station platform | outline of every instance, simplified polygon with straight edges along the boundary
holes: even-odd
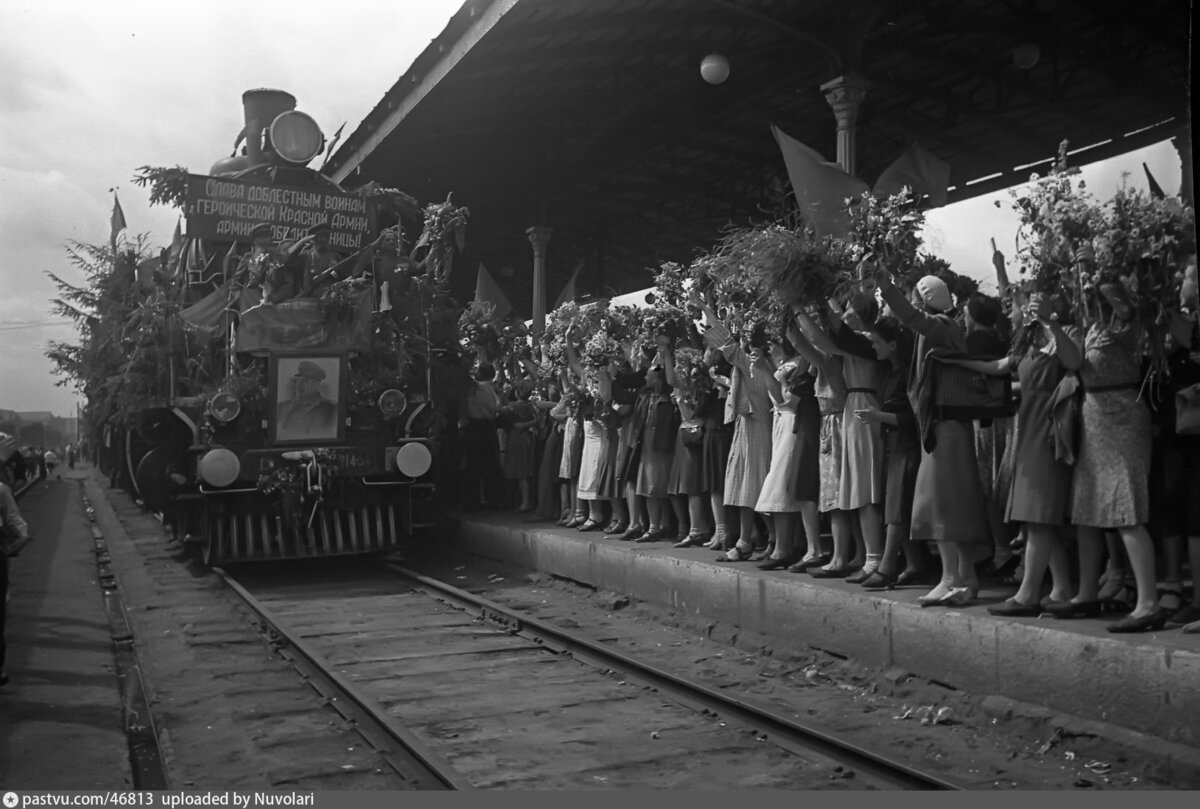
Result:
[[[526,520],[524,515],[484,511],[452,519],[446,543],[455,550],[548,574],[672,609],[686,615],[769,639],[774,648],[820,649],[869,667],[902,671],[984,697],[993,696],[1142,733],[1200,751],[1200,635],[1183,635],[1178,627],[1152,633],[1125,635],[1107,633],[1105,626],[1116,619],[998,618],[985,610],[1013,594],[1015,586],[986,585],[977,602],[964,608],[923,607],[916,602],[929,586],[872,592],[841,580],[817,579],[803,573],[759,570],[753,563],[718,563],[718,552],[700,548],[676,549],[669,543],[638,544]]]
[[[10,561],[10,583],[6,627],[8,684],[0,688],[0,789],[127,790],[132,788],[127,737],[124,731],[122,702],[113,653],[113,640],[99,584],[93,539],[80,497],[79,481],[89,474],[85,465],[70,471],[63,466],[60,477],[38,482],[22,495],[18,505],[31,530],[32,542]]]

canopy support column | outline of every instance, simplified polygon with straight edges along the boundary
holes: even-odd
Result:
[[[819,86],[834,112],[837,122],[837,161],[846,172],[852,175],[856,175],[856,126],[859,108],[871,83],[859,75],[847,73]]]
[[[534,226],[526,229],[526,234],[533,248],[534,258],[533,275],[532,322],[532,331],[534,335],[540,335],[545,331],[546,311],[546,298],[545,294],[546,280],[546,247],[553,231],[552,227],[544,226]]]

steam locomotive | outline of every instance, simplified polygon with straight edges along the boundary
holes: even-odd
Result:
[[[208,174],[179,177],[186,229],[189,271],[178,308],[185,328],[162,349],[169,376],[163,396],[149,402],[130,425],[107,428],[101,440],[117,476],[180,537],[199,546],[207,564],[391,552],[430,522],[438,417],[433,406],[433,358],[439,342],[428,316],[439,293],[430,276],[404,270],[401,213],[385,211],[367,194],[348,192],[309,165],[326,143],[314,119],[297,110],[294,96],[278,90],[250,90],[243,95],[244,127],[235,144],[235,155],[215,162]],[[333,275],[320,291],[274,300],[264,279],[261,301],[250,295],[255,278],[296,276],[295,293],[304,286],[301,275]],[[376,241],[383,216],[396,213],[393,240]],[[402,283],[411,305],[402,314],[388,304]],[[437,264],[439,246],[427,244],[426,264]],[[238,249],[256,239],[263,245],[239,257]],[[392,288],[380,281],[380,260],[387,266]],[[325,263],[309,255],[324,240]]]

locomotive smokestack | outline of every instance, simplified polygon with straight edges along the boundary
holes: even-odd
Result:
[[[279,114],[296,109],[296,98],[285,91],[270,89],[255,89],[242,93],[245,125],[243,131],[246,141],[249,166],[255,166],[267,162],[262,150],[263,132]]]

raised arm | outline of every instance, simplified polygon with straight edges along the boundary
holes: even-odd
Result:
[[[583,365],[579,360],[572,341],[572,331],[568,328],[564,340],[567,363],[571,371],[576,374],[577,378],[581,381],[585,379],[585,371]]]
[[[966,353],[965,337],[960,329],[955,325],[917,310],[907,299],[902,290],[894,285],[888,272],[882,270],[876,274],[881,296],[906,327],[926,337],[933,346],[950,349],[958,353]]]

